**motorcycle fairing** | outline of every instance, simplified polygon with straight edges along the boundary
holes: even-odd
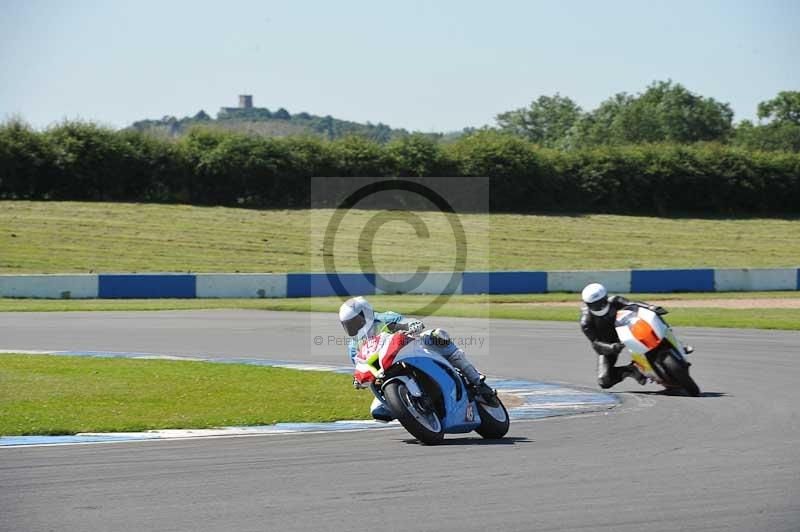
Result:
[[[381,372],[392,365],[397,354],[410,340],[407,336],[400,334],[381,333],[364,341],[358,351],[355,358],[354,378],[362,384],[374,382],[380,376]]]
[[[662,378],[652,366],[647,355],[657,349],[665,343],[669,343],[672,351],[678,358],[683,358],[685,350],[668,325],[654,312],[645,307],[637,306],[629,306],[617,312],[615,326],[620,341],[624,343],[631,353],[631,357],[633,362],[644,376],[661,383]]]
[[[657,347],[666,334],[666,324],[655,313],[644,307],[627,307],[617,312],[615,327],[620,341],[624,343],[628,349],[634,353],[645,353]]]
[[[369,354],[369,358],[355,358],[354,378],[359,382],[363,384],[368,383],[373,383],[380,370],[376,367],[380,353],[375,353]]]
[[[480,417],[477,409],[469,398],[463,381],[458,375],[455,370],[444,358],[421,347],[419,343],[415,342],[402,350],[395,359],[395,364],[400,363],[410,366],[424,373],[439,386],[443,398],[445,415],[441,422],[446,431],[450,433],[469,432],[480,426]]]

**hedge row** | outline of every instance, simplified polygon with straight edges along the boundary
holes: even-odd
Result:
[[[755,152],[713,144],[606,147],[569,152],[543,149],[524,140],[494,131],[482,131],[462,138],[451,144],[438,144],[427,137],[414,135],[383,146],[354,136],[330,143],[312,138],[266,138],[219,131],[196,130],[174,142],[131,131],[115,131],[84,123],[68,123],[39,133],[15,121],[0,126],[0,199],[47,199],[193,203],[208,205],[235,205],[265,208],[297,208],[309,205],[309,176],[490,176],[491,184],[490,204],[493,211],[520,212],[609,212],[725,214],[795,214],[800,212],[800,154],[777,152]]]

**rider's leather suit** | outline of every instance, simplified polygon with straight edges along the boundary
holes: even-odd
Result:
[[[632,304],[648,307],[646,303],[635,301],[631,301],[620,295],[608,297],[609,311],[604,316],[597,316],[591,313],[586,305],[582,305],[580,323],[583,332],[592,344],[592,346],[598,355],[598,385],[602,388],[607,389],[622,381],[625,377],[640,378],[641,374],[633,365],[621,366],[615,366],[620,352],[622,348],[618,345],[620,341],[615,329],[615,324],[617,311]]]

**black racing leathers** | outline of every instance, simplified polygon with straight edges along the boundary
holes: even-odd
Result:
[[[615,345],[620,341],[615,329],[616,313],[621,309],[631,304],[638,304],[644,306],[648,305],[644,303],[631,301],[618,295],[608,297],[609,308],[606,314],[601,316],[597,316],[591,313],[586,305],[582,306],[580,322],[584,334],[588,338],[597,354],[606,356],[619,353],[619,349]]]
[[[618,310],[632,304],[648,307],[646,303],[628,300],[622,296],[617,295],[608,297],[609,307],[607,313],[601,316],[597,316],[591,313],[586,305],[582,306],[580,323],[584,334],[590,341],[595,351],[598,355],[598,385],[603,388],[609,388],[620,382],[627,376],[638,378],[640,374],[633,365],[614,367],[622,347],[615,329],[616,314]]]

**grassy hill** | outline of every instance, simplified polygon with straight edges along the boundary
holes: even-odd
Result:
[[[274,272],[322,271],[322,234],[332,210],[258,210],[215,207],[121,203],[0,201],[0,273],[121,272]],[[467,270],[658,268],[671,267],[770,267],[797,266],[800,255],[800,219],[727,219],[665,218],[601,215],[551,216],[491,214],[460,215],[468,240]],[[405,221],[388,221],[377,234],[371,248],[377,272],[416,270],[417,265],[429,265],[432,271],[452,269],[454,253],[449,223],[442,214],[418,213],[430,232],[428,239],[419,239]],[[365,251],[360,229],[380,211],[351,211],[344,220],[333,251],[339,271],[359,271],[359,254]]]
[[[394,129],[384,124],[360,123],[338,119],[328,116],[318,116],[303,112],[292,114],[282,108],[273,112],[266,108],[222,108],[215,120],[202,110],[192,117],[177,118],[172,116],[166,116],[161,119],[136,121],[132,124],[131,129],[163,136],[180,136],[195,127],[218,129],[275,137],[280,137],[309,135],[331,140],[351,135],[361,136],[377,142],[384,143],[409,134],[405,129]]]

